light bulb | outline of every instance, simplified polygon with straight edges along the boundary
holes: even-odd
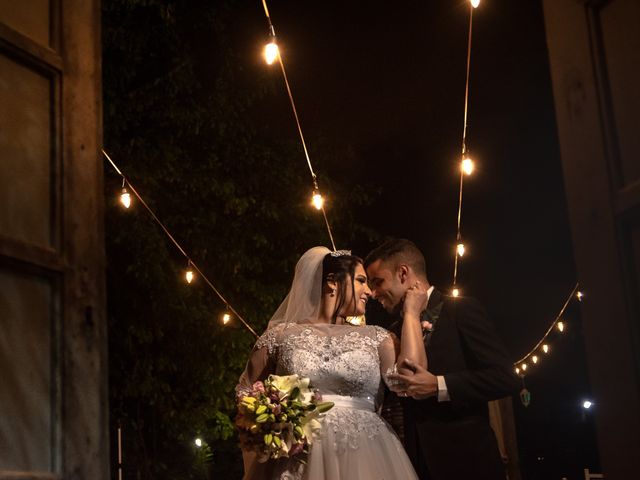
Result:
[[[459,289],[458,288],[454,288],[452,291],[452,296],[454,297],[458,297],[460,293]]]
[[[585,400],[583,403],[583,408],[588,410],[589,409],[593,406],[593,402],[589,400]]]
[[[185,273],[185,278],[187,283],[190,284],[191,284],[194,278],[194,272],[193,272],[190,267]]]
[[[271,40],[271,42],[266,45],[264,51],[265,62],[269,65],[273,64],[277,58],[279,54],[279,50],[278,46],[275,42],[275,40]]]
[[[533,357],[532,355],[532,362],[535,364],[539,363],[538,362],[538,357],[534,355]]]
[[[200,448],[201,447],[203,443],[201,439],[200,438],[196,438],[194,441],[194,442],[196,446],[196,447]]]
[[[522,370],[525,371],[527,370],[527,364],[525,363],[524,362],[521,366]]]
[[[228,324],[231,320],[231,315],[227,312],[225,312],[222,317],[222,322],[224,325]]]
[[[324,204],[324,200],[323,196],[318,192],[320,191],[315,190],[313,194],[312,200],[312,204],[317,210],[321,210],[322,209]]]
[[[549,348],[550,349],[548,344],[543,344],[542,347],[542,349],[545,354],[549,352]]]
[[[123,188],[120,197],[120,202],[127,210],[131,205],[131,196],[129,192],[128,192],[126,188]]]
[[[470,158],[466,157],[462,160],[461,165],[461,169],[463,173],[467,175],[471,175],[473,173],[474,169],[474,163]]]
[[[557,322],[557,327],[560,332],[563,332],[564,330],[564,323],[562,321],[558,321],[560,322]]]
[[[464,256],[465,252],[465,247],[463,243],[459,243],[456,248],[457,253],[460,257]]]
[[[577,296],[578,301],[582,301],[582,300],[584,296],[583,292],[579,291],[576,294],[576,298]]]
[[[470,0],[470,2],[473,8],[477,8],[479,5],[480,4],[480,0]]]
[[[516,367],[515,370],[516,374],[519,374],[520,372],[520,368]]]

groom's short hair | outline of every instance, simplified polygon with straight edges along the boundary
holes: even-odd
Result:
[[[417,274],[426,276],[426,266],[424,257],[422,253],[414,243],[406,239],[390,238],[369,253],[364,262],[365,269],[373,263],[379,260],[392,263],[396,266],[401,263],[409,265]]]

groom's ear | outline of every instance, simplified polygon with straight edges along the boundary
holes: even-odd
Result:
[[[401,283],[403,284],[407,281],[408,281],[409,270],[408,266],[404,264],[400,264],[397,268],[396,273]]]

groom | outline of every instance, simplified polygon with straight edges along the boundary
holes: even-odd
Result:
[[[401,312],[403,299],[408,289],[417,285],[426,290],[428,297],[426,309],[422,312],[423,338],[428,360],[428,371],[411,364],[406,365],[414,374],[389,376],[397,383],[393,390],[403,399],[405,447],[421,479],[444,480],[470,479],[487,480],[505,480],[505,474],[494,433],[489,424],[487,402],[517,393],[519,385],[504,349],[482,307],[474,298],[445,296],[428,283],[423,255],[411,241],[402,239],[391,239],[373,250],[366,258],[365,264],[373,296],[396,320],[389,328],[400,337],[402,328]]]

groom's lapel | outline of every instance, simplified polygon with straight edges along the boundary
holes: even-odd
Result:
[[[424,344],[428,347],[431,341],[431,338],[438,327],[438,324],[443,306],[443,297],[441,293],[434,288],[429,298],[426,310],[422,312],[421,319],[429,322],[432,326],[431,331],[424,331],[423,336]]]

